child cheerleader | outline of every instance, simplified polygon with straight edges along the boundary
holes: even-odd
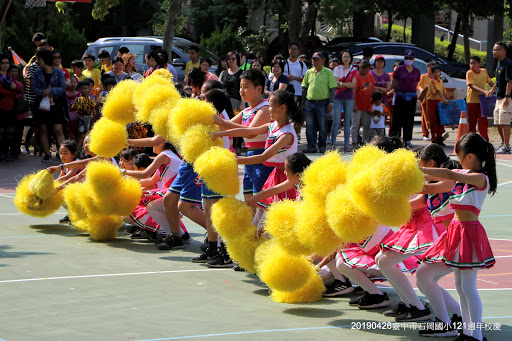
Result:
[[[476,133],[470,133],[460,138],[456,145],[456,152],[462,165],[463,170],[453,170],[421,167],[425,174],[441,179],[450,180],[454,185],[450,195],[449,204],[456,212],[447,230],[447,236],[437,250],[439,254],[435,255],[428,253],[424,257],[431,257],[453,269],[455,277],[456,288],[459,296],[463,322],[463,332],[457,339],[458,341],[467,340],[484,340],[481,329],[472,327],[481,325],[482,319],[482,304],[477,288],[477,270],[494,267],[495,260],[484,228],[477,219],[487,193],[493,194],[496,192],[497,184],[495,153],[493,146]]]
[[[214,133],[214,138],[221,136],[240,136],[244,137],[264,134],[266,131],[268,135],[266,139],[264,152],[260,154],[238,158],[238,163],[246,165],[262,164],[267,167],[274,167],[263,186],[262,189],[268,189],[280,184],[287,180],[285,172],[285,163],[287,156],[297,152],[297,139],[292,120],[295,118],[296,110],[296,106],[292,96],[285,91],[279,90],[273,93],[269,100],[270,105],[269,110],[273,122],[252,128],[242,128],[226,130]],[[285,198],[294,200],[297,195],[295,189],[291,189],[280,193],[261,202],[257,202],[258,210],[256,215],[256,219],[262,220],[264,212],[269,206],[274,201],[285,199]]]

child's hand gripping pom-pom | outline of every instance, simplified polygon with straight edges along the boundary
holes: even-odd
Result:
[[[313,253],[312,251],[298,241],[295,230],[296,224],[297,226],[299,210],[301,203],[297,201],[288,200],[284,200],[273,203],[265,214],[264,227],[265,231],[271,235],[276,243],[283,247],[286,251],[292,255],[309,255]]]
[[[223,142],[221,138],[217,138],[214,140],[212,140],[212,132],[218,130],[211,126],[207,126],[200,124],[196,124],[187,129],[180,141],[179,146],[180,154],[184,157],[187,162],[194,163],[198,157],[212,146],[216,146],[223,147]]]
[[[214,121],[214,115],[216,115],[216,111],[214,107],[211,103],[194,99],[182,99],[177,102],[172,111],[170,117],[170,121],[168,125],[169,129],[169,133],[168,135],[173,143],[178,143],[187,129],[196,124],[202,124],[208,126],[212,126]]]
[[[326,202],[326,213],[329,225],[337,236],[346,243],[356,243],[361,241],[373,234],[376,230],[378,225],[376,220],[364,213],[354,204],[354,200],[351,198],[347,187],[340,185],[328,195]]]
[[[273,301],[280,303],[286,303],[290,304],[299,303],[308,303],[320,301],[322,298],[322,294],[325,290],[325,287],[319,275],[315,272],[311,274],[306,284],[297,290],[293,292],[282,291],[276,290],[272,290],[271,297]]]
[[[103,116],[112,121],[122,124],[126,124],[135,122],[136,109],[133,103],[133,95],[139,83],[133,80],[122,80],[109,92],[103,105],[102,112]]]
[[[197,158],[194,164],[194,170],[205,182],[209,189],[223,196],[235,196],[239,191],[238,164],[236,160],[236,156],[226,148],[214,146],[203,153]]]
[[[126,146],[128,137],[125,125],[114,122],[104,117],[95,123],[93,128],[90,133],[90,142],[89,147],[92,152],[99,156],[108,158],[116,156]]]
[[[212,206],[211,213],[211,218],[213,225],[220,236],[228,242],[233,239],[245,234],[246,231],[250,229],[254,234],[256,229],[252,224],[252,215],[250,209],[242,202],[234,198],[222,198]]]

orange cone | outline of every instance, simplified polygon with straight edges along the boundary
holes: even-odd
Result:
[[[458,130],[456,138],[454,148],[454,152],[452,153],[456,154],[456,148],[455,148],[458,141],[462,136],[469,133],[468,124],[466,115],[466,111],[461,111],[461,115],[459,121]]]

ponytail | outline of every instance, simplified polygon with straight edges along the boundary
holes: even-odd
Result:
[[[495,156],[495,150],[493,146],[490,142],[486,141],[485,140],[487,152],[487,159],[482,161],[482,172],[488,176],[489,180],[489,193],[492,195],[496,194],[497,184],[496,161]]]
[[[284,104],[287,108],[289,118],[292,122],[297,123],[301,123],[301,117],[297,106],[294,99],[294,96],[288,92],[283,90],[278,90],[273,92],[271,96],[277,101],[280,106]]]

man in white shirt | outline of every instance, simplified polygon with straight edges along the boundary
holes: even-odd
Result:
[[[294,123],[294,126],[297,136],[300,136],[300,132],[302,123],[304,117],[303,112],[301,105],[302,93],[302,88],[301,84],[305,74],[307,70],[306,64],[298,60],[298,57],[300,53],[300,45],[296,42],[290,42],[288,50],[289,54],[289,58],[286,60],[283,74],[287,76],[291,85],[293,85],[294,90],[295,94],[294,98],[300,113],[301,121],[300,123]]]

